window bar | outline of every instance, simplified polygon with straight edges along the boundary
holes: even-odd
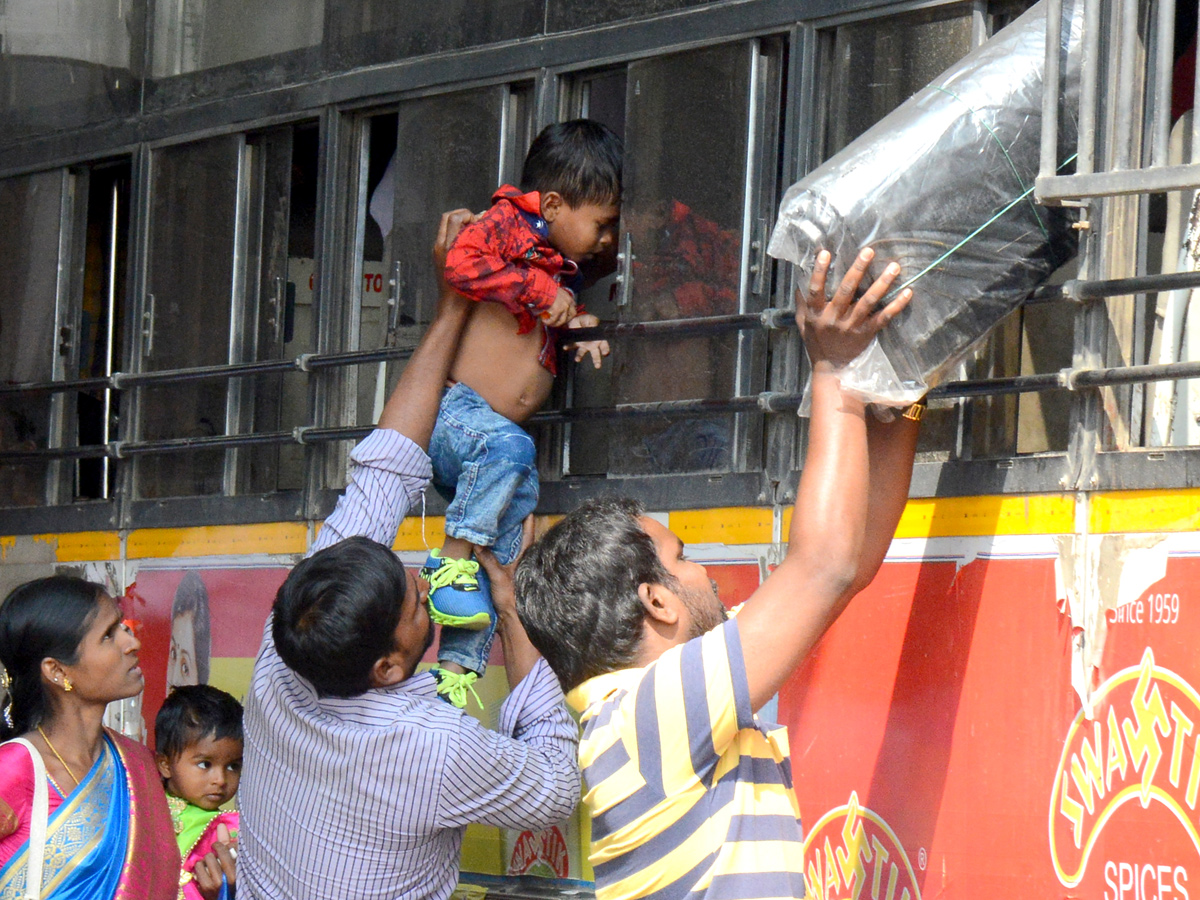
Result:
[[[69,371],[78,372],[82,354],[81,318],[77,312],[73,316],[71,265],[68,261],[75,258],[80,237],[80,222],[76,212],[84,203],[80,201],[81,183],[87,184],[86,178],[73,173],[68,167],[60,172],[57,249],[57,268],[54,291],[54,333],[57,337],[56,350],[51,359],[50,378],[65,378]],[[65,395],[52,394],[48,406],[48,443],[61,446],[65,442],[78,439],[78,427],[68,427]],[[48,468],[42,485],[48,506],[64,501],[65,466],[52,465]]]
[[[291,370],[297,367],[297,360],[285,359],[174,369],[164,369],[151,372],[129,373],[115,373],[113,377],[114,387],[120,389],[152,385],[158,385],[200,380],[226,378]]]
[[[1176,273],[1146,275],[1115,279],[1090,281],[1086,280],[1071,281],[1064,285],[1064,294],[1082,300],[1093,300],[1125,295],[1162,291],[1168,291],[1200,287],[1200,272],[1193,271]]]
[[[1062,0],[1048,0],[1045,65],[1043,82],[1040,178],[1052,178],[1057,174],[1059,101],[1060,87],[1060,41],[1062,18]]]
[[[249,320],[252,315],[256,326],[261,307],[260,288],[256,281],[253,297],[248,297],[246,288],[248,259],[250,255],[250,230],[257,228],[261,235],[261,199],[254,197],[256,176],[264,164],[259,148],[250,143],[243,134],[237,156],[236,195],[233,229],[233,253],[227,364],[238,364],[254,351],[246,348],[247,334],[257,336],[257,330]],[[231,380],[227,387],[225,399],[225,434],[234,434],[242,429],[248,403],[247,391],[252,387],[242,380]],[[226,452],[223,462],[223,493],[230,496],[238,493],[238,469],[242,466],[238,452]]]
[[[0,385],[0,394],[61,393],[95,389],[126,390],[136,387],[292,371],[307,371],[369,364],[381,361],[409,358],[415,348],[401,347],[322,354],[306,354],[296,358],[133,373],[114,372],[110,376],[64,381]],[[794,328],[794,310],[773,308],[756,314],[740,314],[661,321],[607,324],[572,331],[570,339],[625,338],[648,338],[660,335],[683,336],[753,328],[780,330]],[[1076,280],[1060,285],[1045,285],[1035,290],[1025,304],[1037,304],[1064,300],[1092,300],[1128,294],[1200,287],[1200,272],[1181,272],[1096,281]]]
[[[1172,102],[1172,80],[1174,65],[1175,0],[1158,0],[1154,7],[1157,16],[1155,37],[1156,47],[1154,98],[1152,106],[1153,126],[1151,165],[1157,167],[1168,165],[1169,156],[1170,115]]]
[[[1078,138],[1078,153],[1076,170],[1079,175],[1089,175],[1095,171],[1097,85],[1100,48],[1101,0],[1085,0],[1081,73],[1079,117],[1077,130]]]
[[[765,249],[766,235],[757,235],[758,242],[763,246],[756,249],[754,227],[759,211],[755,187],[758,176],[759,132],[759,119],[763,115],[766,104],[760,92],[763,79],[763,49],[759,38],[748,41],[749,57],[749,74],[746,100],[748,108],[742,201],[742,220],[738,283],[738,313],[745,314],[749,307],[752,259],[756,258],[759,269],[769,264]],[[734,361],[734,394],[739,395],[748,389],[748,373],[750,350],[744,330],[738,328]],[[733,449],[732,460],[735,468],[740,469],[745,466],[746,443],[745,434],[748,424],[743,417],[735,416],[732,423],[733,433],[730,444]]]
[[[1120,39],[1115,104],[1116,110],[1112,140],[1114,145],[1112,156],[1114,169],[1127,170],[1137,166],[1133,157],[1134,130],[1133,112],[1136,105],[1135,92],[1138,86],[1138,68],[1136,64],[1137,46],[1139,38],[1138,18],[1141,4],[1138,0],[1121,0],[1119,7],[1121,23],[1117,30]]]
[[[113,364],[115,332],[116,301],[117,251],[119,228],[119,184],[114,181],[112,194],[106,306],[107,314],[105,345],[105,378],[110,381],[114,373]],[[105,386],[103,393],[103,411],[102,434],[103,442],[107,445],[111,439],[112,388]],[[109,488],[110,464],[109,457],[105,456],[102,461],[101,476],[101,499],[109,499],[110,492]]]

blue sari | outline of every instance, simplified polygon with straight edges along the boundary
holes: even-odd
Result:
[[[115,897],[126,864],[130,830],[130,794],[125,765],[111,739],[106,734],[98,759],[84,779],[49,817],[47,832],[41,895],[45,900],[93,900]],[[0,900],[23,900],[30,847],[27,840],[0,870]]]

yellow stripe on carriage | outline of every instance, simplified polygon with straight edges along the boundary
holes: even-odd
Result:
[[[246,525],[210,526],[183,528],[140,529],[130,532],[127,540],[126,559],[173,558],[259,554],[287,555],[304,553],[307,545],[307,525],[302,522],[289,522]]]

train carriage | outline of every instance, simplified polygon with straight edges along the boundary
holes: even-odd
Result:
[[[583,297],[615,349],[602,370],[567,365],[550,405],[531,422],[539,448],[540,528],[585,497],[612,491],[638,496],[706,563],[730,606],[748,596],[780,557],[804,453],[803,354],[789,315],[797,275],[765,252],[783,191],[1029,7],[1023,0],[884,2],[877,0],[447,0],[436,5],[344,0],[6,0],[0,13],[0,590],[51,572],[83,573],[122,597],[144,643],[145,694],[109,710],[113,725],[145,740],[169,685],[200,680],[242,694],[275,589],[312,540],[344,483],[347,450],[370,427],[430,317],[436,288],[428,256],[440,210],[484,207],[497,184],[515,180],[529,140],[546,123],[585,115],[608,123],[626,142],[625,194],[615,273],[599,273]],[[1073,210],[1079,257],[989,335],[932,394],[908,505],[882,570],[763,713],[789,726],[809,894],[822,900],[1038,897],[1186,900],[1200,881],[1200,304],[1199,143],[1194,122],[1196,6],[1171,0],[1086,0],[1078,146],[1051,148],[1035,186],[1040,202]],[[591,893],[587,817],[538,834],[472,827],[463,849],[462,895],[573,896]],[[394,548],[412,566],[442,540],[442,501],[431,492],[423,514],[405,519]],[[498,667],[482,683],[485,722],[505,689]],[[1074,170],[1058,172],[1055,151],[1077,152]]]

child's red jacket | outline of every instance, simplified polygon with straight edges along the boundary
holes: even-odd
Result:
[[[540,313],[550,309],[562,284],[560,278],[574,278],[578,270],[574,262],[565,259],[546,239],[546,223],[540,216],[540,195],[537,191],[522,193],[515,186],[503,185],[493,195],[491,208],[480,220],[462,228],[447,254],[445,272],[447,283],[462,295],[474,300],[500,303],[512,312],[518,323],[518,335],[532,330]],[[555,335],[558,329],[547,328],[547,346],[542,349],[541,362],[552,372],[556,372]]]

